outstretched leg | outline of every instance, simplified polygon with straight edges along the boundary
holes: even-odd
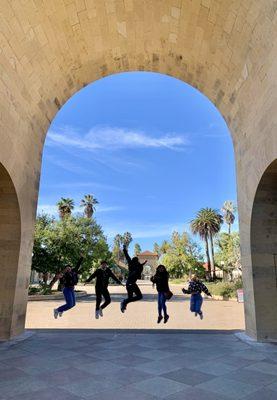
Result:
[[[102,294],[104,298],[105,301],[104,302],[101,306],[101,308],[102,310],[108,306],[111,302],[111,300],[109,292],[107,288],[106,288],[102,290]]]
[[[125,301],[125,305],[126,305],[131,302],[133,302],[141,300],[143,297],[141,292],[137,284],[135,283],[127,285],[128,298]],[[135,294],[135,296],[132,295]]]

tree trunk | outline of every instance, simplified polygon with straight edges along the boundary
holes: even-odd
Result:
[[[47,284],[49,274],[48,273],[48,272],[44,273],[43,274],[43,283],[46,284]]]
[[[211,261],[212,277],[214,281],[216,278],[216,274],[214,258],[214,249],[213,238],[211,234],[209,235],[210,237],[211,253]]]
[[[206,234],[205,239],[206,255],[207,259],[208,271],[208,278],[211,279],[211,264],[209,250],[208,241],[208,237]]]
[[[58,280],[58,275],[60,274],[55,274],[55,275],[51,281],[49,285],[49,288],[52,290],[53,287],[57,280]]]
[[[231,232],[231,223],[229,223],[228,226],[228,233],[230,236]]]

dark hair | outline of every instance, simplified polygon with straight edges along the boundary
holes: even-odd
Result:
[[[158,266],[156,270],[157,273],[164,272],[166,272],[168,275],[168,273],[165,266],[161,264],[159,265]]]
[[[139,261],[138,257],[134,257],[133,256],[132,261],[137,262]]]
[[[103,264],[108,264],[106,260],[101,260],[100,264],[102,265]]]

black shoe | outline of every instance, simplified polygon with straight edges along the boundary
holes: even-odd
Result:
[[[169,315],[166,315],[164,318],[164,324],[166,324],[169,318]]]
[[[158,322],[158,324],[162,321],[163,317],[162,316],[158,316],[157,324]]]

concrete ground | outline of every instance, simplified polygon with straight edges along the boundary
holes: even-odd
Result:
[[[76,307],[68,311],[60,318],[56,320],[53,317],[53,308],[63,304],[63,301],[47,301],[29,302],[26,323],[26,328],[31,329],[41,328],[70,329],[157,329],[169,330],[171,329],[218,330],[226,330],[228,331],[244,329],[244,318],[243,305],[233,301],[219,301],[206,299],[203,306],[204,316],[204,320],[202,321],[189,311],[189,296],[184,296],[181,291],[182,286],[178,285],[171,285],[174,296],[168,303],[168,311],[170,318],[166,325],[156,323],[157,315],[156,290],[152,288],[152,284],[141,284],[139,285],[144,296],[143,300],[129,305],[126,312],[122,314],[119,309],[120,301],[126,294],[125,288],[120,286],[110,286],[110,291],[112,299],[112,303],[104,312],[104,317],[98,320],[94,318],[95,305],[94,286],[90,285],[86,286],[85,290],[89,293],[88,297],[78,300]],[[81,285],[78,289],[84,289]]]
[[[5,343],[0,344],[0,400],[156,400],[160,399],[171,400],[277,400],[277,346],[246,343],[238,339],[236,335],[220,331],[180,333],[154,331],[145,333],[131,332],[110,332],[103,330],[62,330],[36,330],[32,336],[19,342]]]

